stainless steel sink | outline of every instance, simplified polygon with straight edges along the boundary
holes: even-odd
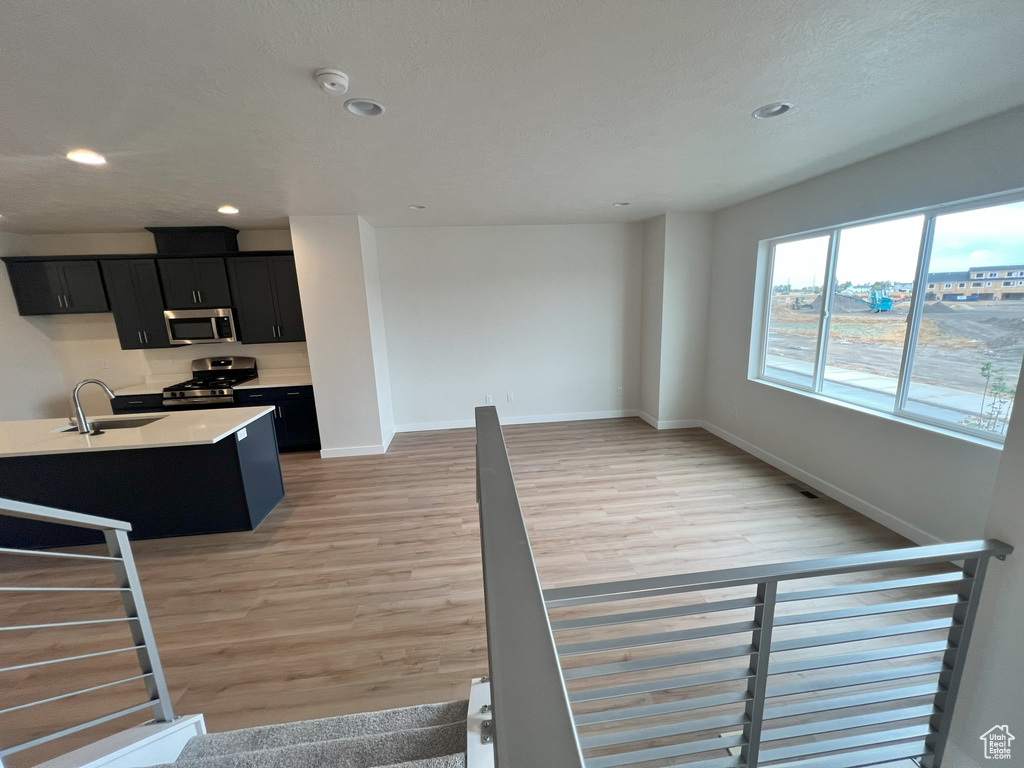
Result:
[[[146,426],[166,417],[162,415],[158,416],[129,419],[93,419],[89,421],[91,428],[103,431],[115,429],[122,429],[137,428]],[[77,426],[73,425],[69,425],[54,431],[59,433],[72,432],[77,432]]]

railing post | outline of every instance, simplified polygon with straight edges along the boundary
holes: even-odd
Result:
[[[933,702],[937,711],[931,718],[929,723],[934,732],[926,738],[926,745],[932,750],[922,758],[922,768],[941,768],[943,758],[952,722],[954,708],[963,674],[966,656],[978,609],[984,580],[990,557],[985,556],[964,561],[963,578],[958,593],[961,602],[957,603],[953,612],[953,622],[948,635],[948,645],[943,660],[944,667],[939,677],[939,690]]]
[[[137,620],[129,623],[140,667],[143,673],[152,675],[145,682],[151,700],[155,702],[155,721],[168,722],[175,718],[145,603],[129,540],[125,531],[106,529],[104,534],[110,555],[121,559],[113,565],[118,587],[128,590],[121,593],[126,615]]]
[[[741,758],[746,768],[756,768],[758,761],[771,649],[771,642],[778,585],[776,581],[758,583],[757,592],[758,605],[755,609],[754,621],[758,628],[753,632],[752,643],[755,650],[750,659],[751,668],[755,675],[747,681],[749,698],[746,705],[747,720],[743,729],[744,744],[741,749]]]

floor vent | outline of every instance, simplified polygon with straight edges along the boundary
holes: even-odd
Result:
[[[819,496],[796,483],[790,483],[785,486],[808,499],[818,499]]]

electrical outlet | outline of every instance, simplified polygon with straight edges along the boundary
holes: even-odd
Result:
[[[486,394],[488,395],[485,395],[485,404],[489,404],[487,405],[493,404],[492,396],[490,394]]]
[[[507,396],[507,402],[509,403],[513,403],[514,401],[514,397],[512,393],[508,393]]]
[[[623,394],[623,386],[622,388],[621,386],[617,388],[617,396],[622,398]]]

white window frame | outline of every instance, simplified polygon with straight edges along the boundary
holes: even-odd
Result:
[[[759,332],[751,336],[758,348],[752,350],[752,364],[756,353],[756,369],[751,370],[751,380],[844,406],[860,412],[883,417],[960,438],[1001,446],[1005,436],[968,426],[946,421],[908,410],[907,405],[917,341],[924,305],[926,289],[913,292],[907,319],[907,328],[898,377],[894,409],[886,410],[861,403],[838,398],[823,392],[823,386],[835,280],[841,229],[922,215],[924,219],[918,253],[914,285],[935,285],[926,282],[936,216],[1024,201],[1024,189],[1008,192],[846,223],[762,241],[767,248],[764,262],[765,274]],[[775,249],[780,244],[825,236],[829,237],[822,287],[814,367],[811,385],[773,377],[766,370],[766,355],[773,295],[772,277],[774,273]]]

